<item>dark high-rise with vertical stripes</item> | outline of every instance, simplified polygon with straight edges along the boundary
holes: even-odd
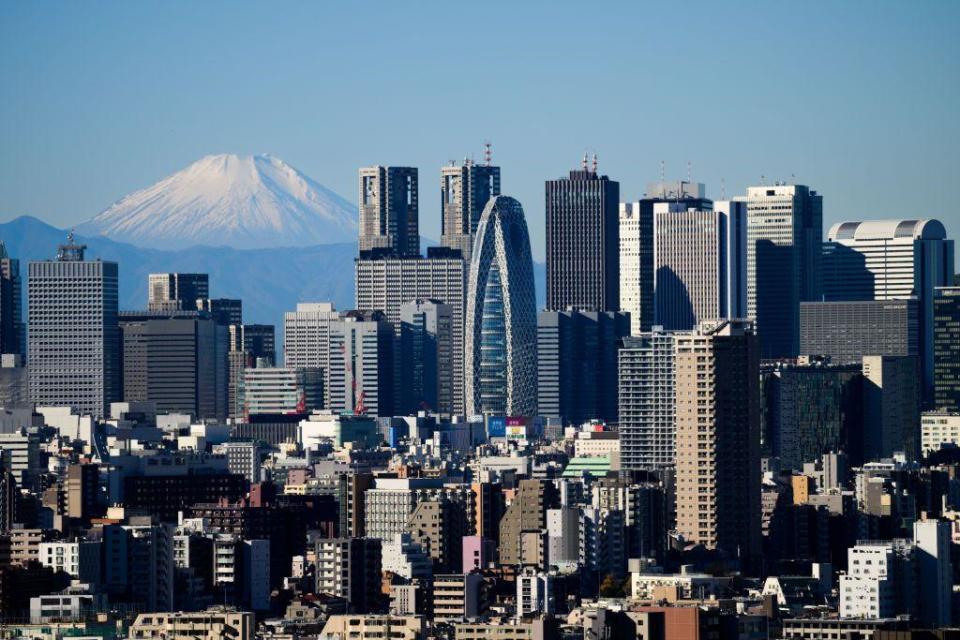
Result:
[[[573,308],[592,311],[618,311],[619,305],[619,222],[618,216],[619,183],[597,173],[595,157],[592,169],[588,169],[585,157],[582,170],[570,172],[569,177],[547,181],[545,186],[546,208],[547,310],[559,311]]]

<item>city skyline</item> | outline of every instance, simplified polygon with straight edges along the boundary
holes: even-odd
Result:
[[[0,10],[0,312],[0,637],[198,640],[553,640],[721,638],[735,640],[960,639],[960,284],[954,238],[960,227],[953,191],[960,162],[960,4],[753,4],[435,3],[98,2],[7,0]]]
[[[811,185],[825,196],[824,227],[849,218],[936,217],[955,229],[958,219],[949,185],[957,169],[957,126],[949,116],[960,102],[960,46],[949,34],[960,22],[958,7],[932,4],[918,15],[906,8],[854,4],[796,9],[702,7],[687,14],[683,48],[654,28],[641,39],[616,36],[636,24],[667,23],[667,9],[618,6],[587,16],[567,5],[551,13],[552,31],[535,28],[541,12],[534,7],[503,8],[509,20],[498,19],[495,12],[458,8],[485,39],[470,51],[496,72],[482,84],[447,73],[462,56],[456,31],[434,29],[425,41],[407,43],[391,75],[370,65],[384,53],[385,23],[427,29],[439,18],[416,8],[399,16],[383,5],[361,49],[328,25],[343,24],[342,34],[353,32],[357,17],[338,7],[292,8],[280,14],[248,5],[228,14],[201,7],[186,21],[176,7],[162,12],[149,5],[41,12],[26,4],[0,8],[0,82],[17,89],[0,107],[0,132],[8,142],[0,152],[0,221],[28,214],[65,228],[90,218],[116,200],[212,152],[273,153],[353,201],[357,167],[378,163],[419,167],[426,182],[420,224],[427,238],[440,240],[439,171],[450,159],[482,158],[484,140],[492,141],[494,164],[503,167],[503,191],[514,194],[528,212],[534,259],[543,260],[543,181],[575,169],[584,151],[598,153],[601,172],[620,182],[623,201],[636,200],[664,166],[665,179],[694,177],[714,200],[744,193],[747,187],[777,180]],[[357,126],[379,107],[382,93],[410,92],[411,98],[392,107],[407,126],[391,127],[389,118],[368,128]],[[716,101],[648,100],[638,87],[653,82],[670,95],[693,82]],[[535,101],[535,87],[560,83],[569,72],[589,78],[575,91],[560,89],[559,100]],[[515,97],[508,107],[481,101],[490,85]],[[787,19],[803,26],[795,34],[766,29],[766,24]],[[146,25],[162,24],[179,37],[158,42]],[[246,69],[274,71],[271,52],[285,60],[282,72],[246,74]],[[250,34],[262,36],[263,48],[243,47]],[[482,106],[440,110],[449,100]],[[737,25],[736,36],[715,31],[717,24]],[[798,92],[798,78],[813,79],[812,89]],[[52,174],[59,189],[40,188]],[[592,28],[610,22],[603,38]],[[909,123],[900,134],[889,122]],[[280,42],[268,26],[288,35]],[[370,74],[382,81],[363,83]]]

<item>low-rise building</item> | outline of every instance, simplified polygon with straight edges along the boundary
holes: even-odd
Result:
[[[320,640],[382,640],[386,639],[395,640],[422,640],[424,626],[422,616],[363,615],[334,615],[329,618],[320,635]]]
[[[220,608],[214,608],[201,612],[160,612],[139,614],[129,631],[129,638],[136,640],[156,639],[161,640],[218,640],[224,638],[235,640],[254,640],[254,618],[252,613]]]
[[[483,578],[478,574],[445,574],[435,576],[433,584],[433,611],[434,619],[440,621],[460,621],[474,618],[482,614],[482,594]]]
[[[926,457],[946,446],[960,447],[960,413],[936,412],[926,412],[921,415],[921,454]]]
[[[631,591],[633,599],[674,602],[684,599],[699,599],[722,596],[730,583],[730,577],[717,577],[707,574],[692,572],[690,566],[683,566],[680,574],[644,573],[631,573]]]

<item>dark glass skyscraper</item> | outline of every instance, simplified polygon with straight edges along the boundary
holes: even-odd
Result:
[[[546,309],[557,311],[573,308],[595,311],[619,311],[619,183],[597,174],[595,160],[593,170],[587,169],[585,158],[582,170],[570,172],[569,177],[546,181],[546,250],[547,284]]]
[[[15,353],[19,354],[23,352],[24,328],[22,324],[21,297],[21,281],[19,269],[19,261],[10,257],[7,253],[4,243],[0,240],[0,354],[7,353]]]
[[[617,353],[621,339],[629,333],[629,318],[627,314],[616,312],[542,311],[538,317],[538,413],[542,416],[559,419],[566,425],[579,425],[591,419],[599,419],[611,422],[617,422],[618,400]]]

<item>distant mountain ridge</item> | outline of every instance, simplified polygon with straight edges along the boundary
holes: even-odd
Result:
[[[268,155],[247,156],[221,154],[207,156],[148,187],[127,195],[90,220],[77,227],[77,232],[88,237],[101,236],[147,248],[179,249],[197,245],[252,249],[333,244],[354,241],[357,236],[357,206],[275,157]]]
[[[145,309],[147,296],[147,274],[161,272],[201,272],[210,274],[211,296],[243,299],[244,322],[274,324],[277,328],[278,353],[282,336],[284,312],[294,310],[298,301],[332,301],[340,311],[352,309],[354,305],[354,260],[357,254],[357,242],[350,242],[291,248],[240,249],[198,246],[177,250],[143,248],[101,237],[91,237],[78,233],[77,241],[88,245],[87,258],[117,261],[119,265],[120,309],[125,310]],[[67,232],[28,216],[22,216],[6,223],[0,223],[0,240],[4,241],[10,256],[20,260],[26,296],[27,262],[35,260],[54,259],[58,245],[65,240]],[[538,309],[543,307],[545,291],[545,264],[534,262]]]

